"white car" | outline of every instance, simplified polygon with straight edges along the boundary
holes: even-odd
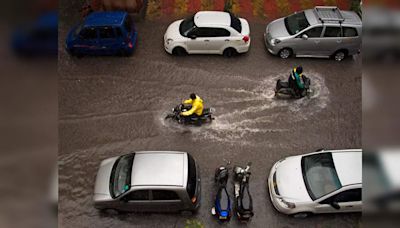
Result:
[[[284,158],[273,165],[268,180],[269,194],[274,207],[280,212],[302,218],[312,214],[323,213],[346,212],[360,212],[362,208],[362,200],[361,196],[362,188],[362,151],[358,149],[346,150],[323,151],[302,155]]]
[[[191,54],[222,54],[229,57],[238,53],[244,53],[248,51],[250,46],[250,30],[248,22],[242,18],[238,18],[231,14],[226,12],[212,11],[201,11],[184,20],[179,20],[172,23],[168,28],[164,36],[164,45],[165,49],[168,53],[176,55]]]

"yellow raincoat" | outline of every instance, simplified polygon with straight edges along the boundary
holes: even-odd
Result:
[[[195,113],[196,114],[199,116],[201,116],[203,111],[203,100],[198,96],[196,96],[196,99],[189,99],[184,101],[184,104],[191,104],[192,106],[193,107],[189,110],[185,112],[182,112],[181,115],[185,116],[189,116]]]

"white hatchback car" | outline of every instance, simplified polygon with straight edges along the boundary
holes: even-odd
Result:
[[[244,53],[248,51],[250,46],[250,29],[247,20],[242,18],[238,18],[231,14],[226,12],[212,11],[201,11],[184,20],[179,20],[172,23],[168,28],[164,36],[164,45],[165,49],[168,53],[176,55],[191,54],[222,54],[229,57],[237,53]]]
[[[360,212],[362,208],[362,200],[361,196],[362,188],[362,151],[358,149],[346,150],[322,151],[308,154],[284,158],[273,165],[268,180],[269,194],[274,207],[280,212],[298,217],[306,217],[311,214],[322,213],[345,212]]]

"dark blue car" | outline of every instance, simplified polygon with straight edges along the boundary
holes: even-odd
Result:
[[[132,54],[136,44],[137,32],[131,19],[126,12],[94,12],[87,16],[83,23],[73,28],[69,33],[66,40],[66,48],[69,53],[74,56],[91,55],[130,55]]]

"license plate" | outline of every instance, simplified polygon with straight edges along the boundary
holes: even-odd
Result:
[[[227,219],[227,217],[221,216],[219,216],[219,219]]]

